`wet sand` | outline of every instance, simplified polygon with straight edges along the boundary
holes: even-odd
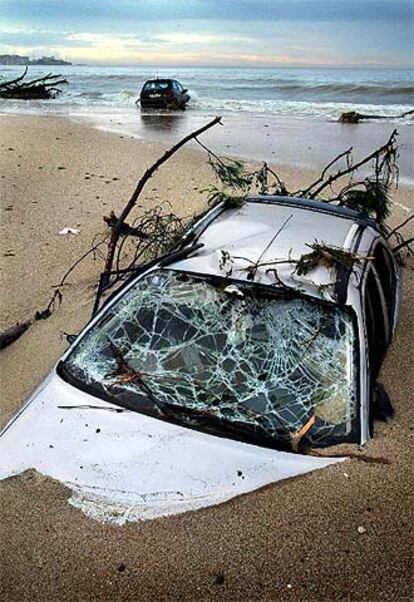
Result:
[[[413,592],[413,472],[412,449],[414,427],[412,420],[413,388],[412,336],[413,328],[413,271],[404,268],[404,291],[400,327],[381,376],[397,410],[392,422],[376,425],[376,437],[365,447],[363,454],[383,459],[380,463],[367,463],[353,459],[318,472],[270,486],[217,507],[176,517],[117,527],[95,522],[67,504],[68,491],[60,484],[33,472],[0,482],[0,598],[8,602],[56,600],[259,600],[370,600],[408,600]],[[104,230],[102,215],[121,208],[145,168],[165,150],[163,144],[95,130],[59,118],[4,116],[0,118],[1,260],[1,328],[28,317],[46,304],[52,290],[72,261],[88,248],[95,235]],[[80,266],[66,288],[62,305],[49,320],[37,322],[22,338],[1,354],[1,381],[0,424],[4,424],[66,348],[63,332],[78,332],[90,315],[95,284],[101,265],[91,259]],[[146,190],[143,206],[167,200],[184,216],[201,209],[206,198],[198,191],[212,180],[204,156],[195,150],[183,150],[158,173]],[[401,188],[394,198],[395,203],[391,224],[400,222],[413,207],[412,190]],[[281,168],[281,176],[295,188],[308,181],[312,174],[287,166]],[[81,229],[79,236],[60,236],[59,230],[67,226]]]
[[[309,170],[315,169],[320,170],[337,155],[349,147],[353,147],[355,161],[367,156],[372,150],[382,145],[395,129],[398,129],[401,154],[399,162],[401,183],[414,186],[414,140],[412,119],[378,121],[372,120],[364,121],[357,125],[349,124],[341,124],[334,120],[286,115],[229,113],[223,116],[223,127],[213,128],[203,136],[203,141],[214,149],[217,153],[260,161],[264,160],[278,165],[293,166]],[[175,140],[198,128],[215,116],[190,109],[184,112],[140,110],[134,107],[129,109],[125,108],[116,113],[105,112],[77,115],[73,118],[81,123],[92,124],[102,129],[147,140],[152,140],[172,145]],[[198,148],[194,141],[190,146]]]

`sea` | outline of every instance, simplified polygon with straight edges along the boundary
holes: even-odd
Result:
[[[60,113],[75,111],[87,112],[132,107],[144,82],[149,78],[177,78],[190,91],[191,101],[188,110],[200,112],[223,114],[236,112],[336,118],[344,111],[355,110],[360,112],[392,116],[412,109],[414,104],[414,89],[413,74],[411,70],[394,69],[270,68],[219,68],[215,67],[193,68],[163,68],[132,66],[30,66],[29,77],[38,77],[50,71],[62,73],[69,81],[69,86],[63,86],[64,91],[53,104],[42,101],[31,102],[29,108],[26,101],[8,101],[1,111],[44,111]],[[23,68],[14,66],[1,66],[0,71],[2,78],[7,79],[19,75]]]
[[[28,77],[35,78],[50,72],[62,74],[69,82],[56,99],[49,101],[0,100],[0,113],[13,113],[63,115],[79,121],[87,121],[98,127],[127,135],[169,143],[209,120],[212,116],[221,115],[226,128],[209,138],[218,145],[216,150],[245,158],[282,161],[315,167],[322,165],[336,150],[340,151],[348,144],[360,144],[362,153],[383,140],[383,136],[395,126],[402,132],[403,144],[411,153],[413,144],[413,118],[395,119],[395,117],[414,108],[414,87],[413,72],[408,69],[278,68],[167,67],[68,65],[64,66],[30,66]],[[191,99],[186,112],[143,111],[135,103],[144,82],[155,77],[178,79],[189,91]],[[354,126],[340,126],[336,121],[345,110],[384,116],[385,120]],[[0,66],[1,79],[9,79],[22,73],[23,66]],[[407,177],[412,168],[405,152],[404,172]],[[328,124],[335,124],[336,135]],[[315,136],[320,137],[320,144],[315,144]],[[304,148],[313,152],[303,153]]]

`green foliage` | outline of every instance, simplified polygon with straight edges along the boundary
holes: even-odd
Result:
[[[236,190],[239,189],[248,190],[252,184],[254,175],[245,171],[245,167],[243,162],[237,160],[233,160],[225,158],[214,158],[210,156],[208,162],[216,174],[223,186],[227,186]]]
[[[251,173],[246,171],[244,163],[240,161],[224,158],[220,158],[210,154],[208,162],[214,171],[221,185],[220,187],[212,185],[203,191],[208,192],[208,204],[214,206],[220,203],[224,203],[227,208],[235,208],[240,207],[244,204],[246,197],[249,193],[254,182],[255,172]]]
[[[208,199],[208,203],[210,207],[216,205],[220,203],[224,203],[227,208],[237,208],[243,206],[246,196],[244,195],[235,195],[230,193],[223,189],[220,189],[215,186],[211,186],[207,189],[205,189],[209,194]]]
[[[261,168],[254,172],[254,181],[260,195],[265,195],[270,194],[278,196],[291,196],[285,185],[276,172],[271,169],[266,162],[263,162]],[[272,178],[274,182],[268,180]]]
[[[264,195],[270,194],[279,195],[289,195],[289,192],[277,174],[268,166],[266,162],[263,162],[260,168],[254,171],[247,171],[245,165],[242,161],[234,160],[226,158],[220,158],[210,153],[209,160],[209,164],[213,169],[222,187],[218,187],[213,185],[203,191],[209,192],[208,205],[215,205],[219,203],[226,203],[227,207],[232,208],[242,206],[247,196],[253,193]]]
[[[347,191],[341,204],[351,209],[358,211],[363,217],[373,217],[378,224],[383,226],[387,218],[390,214],[390,194],[388,185],[381,181],[366,179],[363,184],[363,189],[353,189]]]

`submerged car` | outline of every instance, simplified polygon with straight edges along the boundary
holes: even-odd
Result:
[[[392,413],[389,400],[376,379],[396,326],[400,297],[400,272],[385,238],[374,222],[349,209],[302,198],[261,196],[248,199],[241,207],[230,208],[223,203],[212,209],[187,232],[177,250],[138,269],[124,286],[105,302],[28,402],[0,435],[0,479],[32,468],[63,481],[74,492],[70,502],[92,516],[120,522],[166,515],[211,505],[275,481],[325,466],[337,460],[287,452],[348,442],[362,444],[371,436],[374,417]],[[355,257],[356,262],[317,262],[309,270],[297,269],[317,240],[326,249]]]
[[[77,390],[138,412],[222,436],[283,449],[292,449],[348,442],[364,443],[369,437],[377,405],[386,412],[383,389],[377,386],[377,377],[396,325],[399,301],[400,274],[392,253],[374,222],[347,209],[307,200],[266,196],[249,199],[241,209],[214,208],[188,233],[181,250],[145,268],[99,312],[58,366],[56,377],[70,383],[75,397]],[[315,240],[358,256],[358,262],[349,267],[320,265],[300,277],[294,267]]]
[[[190,98],[188,91],[177,80],[167,79],[157,79],[147,81],[143,86],[140,95],[139,101],[142,108],[184,109]]]

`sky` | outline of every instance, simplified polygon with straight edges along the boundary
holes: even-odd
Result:
[[[413,65],[414,0],[0,0],[0,54],[20,54],[32,57],[51,55],[78,63],[165,65],[199,66],[203,65],[264,67],[281,66],[342,66],[405,67]]]

